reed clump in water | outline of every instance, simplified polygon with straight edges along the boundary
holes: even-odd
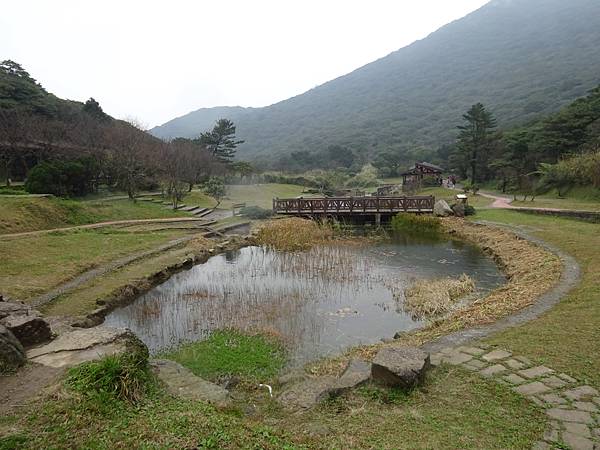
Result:
[[[273,220],[269,221],[260,227],[256,235],[256,240],[259,245],[262,245],[282,251],[300,251],[307,250],[316,245],[323,244],[332,240],[334,235],[333,230],[329,227],[318,223],[314,221],[298,218],[285,218],[287,219]]]
[[[404,290],[404,301],[402,306],[405,311],[409,313],[415,318],[422,318],[439,316],[445,314],[455,305],[456,301],[465,295],[474,291],[475,287],[474,281],[467,274],[462,274],[457,280],[449,277],[431,280],[416,280],[411,286]]]

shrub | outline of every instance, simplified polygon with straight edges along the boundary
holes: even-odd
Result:
[[[422,215],[407,213],[400,213],[392,218],[391,225],[392,230],[399,232],[411,232],[433,234],[439,233],[441,229],[441,223],[438,218],[430,215]]]
[[[88,158],[72,161],[65,161],[43,162],[35,166],[29,173],[25,185],[26,192],[37,194],[53,194],[59,196],[74,196],[84,195],[94,190],[94,184],[95,162]]]
[[[255,220],[263,219],[271,218],[274,214],[272,210],[266,209],[256,206],[247,206],[249,207],[244,207],[240,209],[240,214],[251,219],[257,219]]]
[[[84,363],[69,370],[66,384],[72,389],[89,397],[111,400],[120,400],[132,402],[138,402],[151,385],[153,379],[147,363],[147,354],[134,351],[113,356],[108,356],[98,361]]]

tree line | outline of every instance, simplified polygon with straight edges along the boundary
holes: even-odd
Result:
[[[8,187],[12,178],[24,180],[26,189],[33,193],[51,193],[63,196],[78,196],[97,191],[100,185],[125,191],[132,200],[143,189],[162,189],[176,204],[195,184],[204,183],[217,197],[223,192],[220,176],[237,171],[247,174],[249,167],[233,161],[237,146],[243,142],[235,138],[236,126],[228,119],[218,120],[213,129],[202,133],[195,139],[176,139],[166,142],[152,136],[134,121],[117,120],[104,113],[99,103],[93,97],[83,104],[61,100],[45,91],[20,65],[12,61],[3,61],[0,65],[0,170]]]

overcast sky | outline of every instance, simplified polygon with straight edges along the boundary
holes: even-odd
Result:
[[[20,63],[49,91],[60,97],[83,101],[92,96],[98,100],[106,112],[118,118],[134,117],[148,126],[154,126],[198,108],[224,105],[265,106],[301,93],[317,85],[346,73],[426,36],[441,26],[463,16],[485,4],[487,0],[190,0],[141,1],[133,0],[0,0],[0,59],[13,59]]]

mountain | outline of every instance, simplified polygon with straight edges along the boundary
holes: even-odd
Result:
[[[332,144],[348,146],[366,157],[384,149],[402,152],[417,146],[436,147],[453,141],[462,114],[474,103],[481,102],[496,115],[500,126],[504,128],[528,122],[556,111],[576,98],[584,95],[600,82],[600,0],[493,0],[478,10],[441,28],[427,37],[374,62],[295,97],[264,108],[210,108],[198,110],[153,129],[152,133],[158,137],[195,136],[209,128],[216,118],[226,116],[238,124],[238,136],[247,142],[238,148],[240,158],[269,161],[296,150],[318,151]]]

